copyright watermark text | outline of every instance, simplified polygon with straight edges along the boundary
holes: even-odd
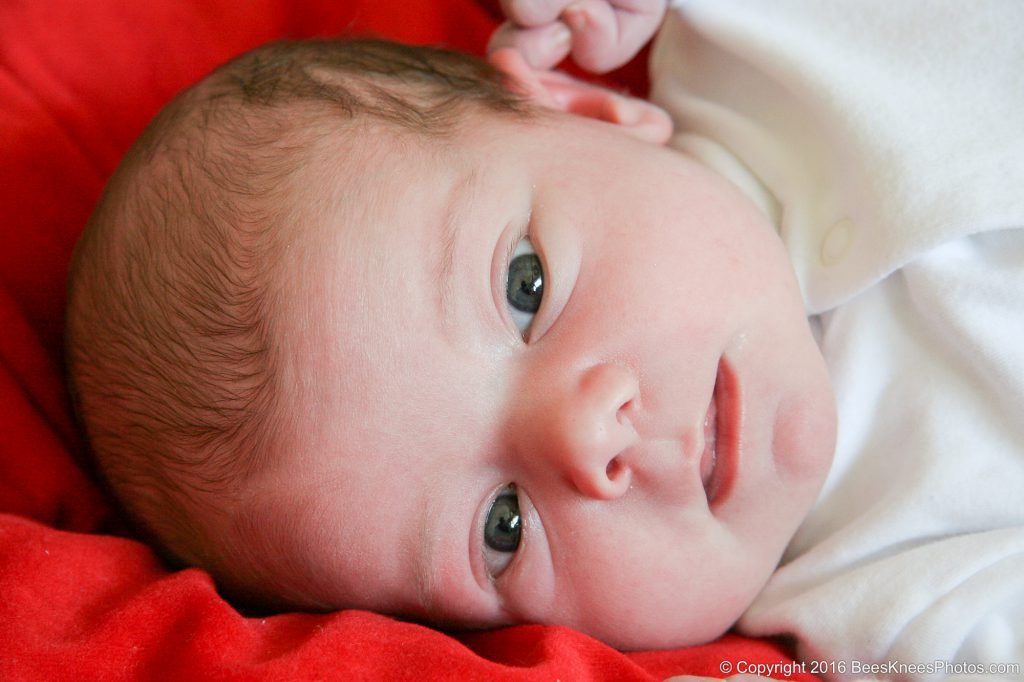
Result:
[[[1020,675],[1022,667],[1020,663],[975,663],[938,660],[925,663],[900,661],[864,662],[853,660],[810,660],[798,662],[776,662],[768,663],[739,661],[722,661],[719,667],[722,675],[749,674],[767,677],[789,677],[797,674],[830,675],[875,675],[882,676],[911,675]]]

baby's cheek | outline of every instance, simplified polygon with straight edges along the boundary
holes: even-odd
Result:
[[[572,566],[563,583],[573,594],[573,617],[567,624],[620,648],[665,648],[702,643],[717,637],[735,622],[762,582],[758,566],[753,565],[732,536],[721,531],[717,524],[679,522],[669,525],[658,515],[599,533],[595,542],[573,557]]]
[[[504,609],[515,622],[567,623],[573,615],[567,591],[556,592],[556,577],[548,546],[541,536],[536,511],[530,510],[525,525],[528,530],[516,560],[499,579],[496,584]]]
[[[836,416],[834,393],[824,376],[818,383],[802,386],[782,400],[779,407],[772,448],[778,471],[784,482],[798,483],[817,491],[828,472],[836,442]]]

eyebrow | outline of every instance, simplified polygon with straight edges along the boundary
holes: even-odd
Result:
[[[437,539],[436,534],[431,533],[430,523],[431,513],[423,513],[420,517],[417,530],[419,537],[423,539],[422,543],[414,565],[414,576],[417,600],[428,618],[433,619],[436,613],[435,597],[436,591],[436,582],[435,571],[437,563]]]
[[[474,169],[466,173],[454,184],[449,192],[443,215],[442,230],[439,253],[436,259],[435,279],[440,285],[437,289],[439,296],[438,304],[443,316],[446,326],[450,326],[454,304],[453,286],[455,257],[462,232],[460,228],[461,218],[465,205],[471,202],[479,184],[479,173]]]
[[[435,522],[444,511],[451,512],[450,506],[443,503],[444,496],[436,493],[438,487],[436,476],[441,475],[439,470],[420,488],[421,494],[420,509],[424,510],[416,524],[416,534],[422,541],[415,565],[416,596],[427,617],[436,621],[442,612],[439,602],[439,574],[452,567],[449,563],[449,551]]]
[[[431,479],[426,485],[422,486],[420,508],[424,510],[416,526],[418,538],[422,538],[419,555],[415,563],[414,576],[417,600],[430,619],[442,614],[439,590],[439,576],[457,565],[460,559],[452,556],[451,551],[434,522],[445,511],[452,511],[441,501],[444,496],[432,494],[438,488],[436,479]],[[466,207],[471,204],[480,183],[480,175],[476,169],[471,169],[462,175],[449,189],[442,216],[441,233],[433,274],[438,285],[438,305],[442,313],[443,324],[449,329],[453,326],[455,263],[456,255],[462,233],[461,226]]]

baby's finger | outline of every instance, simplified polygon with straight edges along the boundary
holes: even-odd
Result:
[[[520,52],[529,65],[537,69],[546,70],[552,68],[559,63],[568,55],[571,44],[571,33],[566,25],[557,21],[535,28],[520,28],[509,22],[505,22],[492,35],[487,48],[488,54],[502,47],[512,47]]]
[[[522,27],[536,27],[553,22],[573,0],[501,0],[501,7],[506,17],[514,23]]]
[[[572,54],[575,61],[584,69],[597,73],[604,73],[624,64],[630,60],[656,31],[664,14],[664,3],[650,10],[650,3],[620,2],[615,8],[605,0],[577,0],[563,11],[562,18],[572,30]]]

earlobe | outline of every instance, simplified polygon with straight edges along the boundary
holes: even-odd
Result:
[[[559,71],[533,69],[517,51],[511,48],[502,48],[490,54],[489,61],[508,76],[519,91],[537,104],[552,109],[599,120],[614,124],[630,135],[655,144],[664,144],[671,137],[672,131],[671,119],[664,110],[646,101],[627,95],[622,95],[610,90],[572,77]]]

